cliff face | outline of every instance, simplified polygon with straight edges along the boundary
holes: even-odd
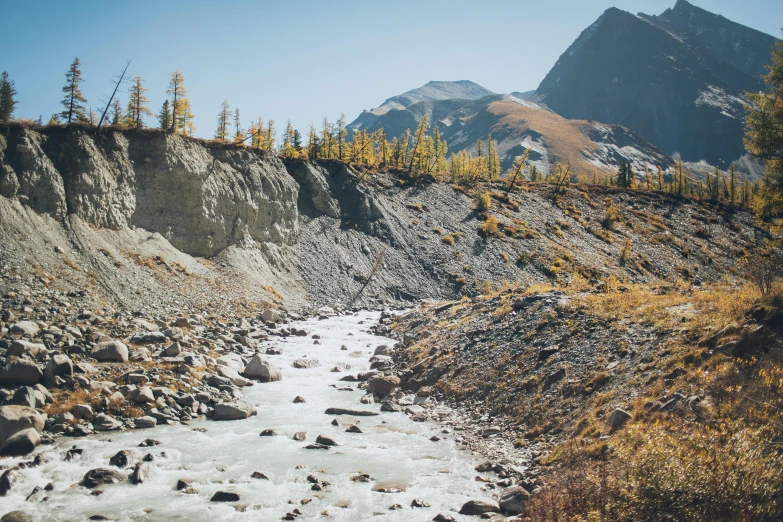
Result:
[[[294,240],[298,229],[297,185],[276,157],[261,155],[254,151],[186,140],[180,136],[148,131],[109,132],[98,135],[79,128],[35,130],[13,126],[7,134],[0,134],[0,194],[8,198],[18,197],[39,213],[47,213],[59,219],[74,215],[95,226],[109,228],[138,227],[160,233],[176,248],[191,255],[211,256],[246,237],[261,242],[290,245]]]
[[[287,161],[240,147],[203,142],[154,131],[106,129],[99,134],[82,127],[31,128],[16,124],[0,126],[0,264],[24,275],[59,280],[64,290],[89,288],[97,295],[132,307],[165,306],[172,300],[205,299],[210,307],[228,303],[277,302],[293,309],[334,304],[377,308],[426,298],[447,299],[480,293],[487,283],[506,281],[523,285],[557,280],[566,284],[575,272],[590,277],[614,275],[625,281],[648,282],[665,278],[696,277],[706,281],[723,277],[734,266],[735,250],[753,238],[752,215],[657,193],[644,194],[601,187],[573,186],[554,204],[549,186],[536,184],[514,189],[505,201],[506,181],[470,189],[425,180],[410,187],[396,175],[360,173],[339,162]],[[489,213],[498,219],[498,232],[487,236],[474,209],[474,191],[495,191]],[[615,230],[605,231],[601,223],[609,201],[622,213]],[[614,147],[625,151],[630,145],[615,137]],[[623,244],[633,245],[633,255],[622,257]]]

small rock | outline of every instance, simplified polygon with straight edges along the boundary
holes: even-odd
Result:
[[[88,488],[94,488],[100,485],[118,483],[126,480],[127,476],[118,471],[107,468],[97,468],[89,471],[85,474],[82,481],[82,485]]]
[[[302,403],[306,403],[306,401],[303,397],[299,396],[298,396],[294,398],[293,403],[295,404]]]
[[[109,463],[114,466],[122,469],[123,468],[127,467],[132,458],[132,453],[128,450],[121,450],[109,459]]]
[[[318,435],[316,439],[316,444],[321,444],[327,446],[335,446],[339,445],[331,438],[323,435]]]
[[[91,351],[90,354],[93,358],[100,362],[105,362],[128,363],[128,349],[126,345],[119,341],[107,341],[98,343]]]
[[[500,512],[500,507],[498,503],[491,499],[475,499],[464,503],[459,512],[461,514],[474,516],[492,512]]]
[[[630,414],[619,408],[616,408],[610,415],[605,423],[613,430],[619,429],[629,421],[632,417]]]
[[[222,491],[217,491],[210,499],[211,502],[235,502],[240,500],[240,495],[234,492]]]

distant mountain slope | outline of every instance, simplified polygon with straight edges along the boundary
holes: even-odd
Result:
[[[671,155],[679,154],[687,161],[703,161],[724,166],[743,155],[743,92],[762,88],[760,72],[768,59],[774,38],[698,8],[679,0],[676,5],[659,16],[635,15],[611,7],[580,35],[561,57],[538,87],[535,97],[566,118],[597,120],[627,126]]]
[[[364,112],[348,126],[351,133],[361,128],[371,132],[383,128],[389,137],[402,135],[407,129],[414,130],[423,116],[428,115],[432,124],[437,125],[442,135],[448,142],[450,152],[465,150],[474,151],[477,139],[486,139],[490,133],[497,143],[503,169],[509,168],[516,157],[531,149],[530,158],[540,172],[548,172],[551,165],[557,162],[569,163],[578,175],[590,175],[594,169],[606,173],[613,173],[622,160],[631,161],[639,171],[646,165],[667,167],[672,162],[663,152],[623,127],[584,121],[566,119],[532,102],[513,95],[494,94],[477,99],[431,99],[412,103],[404,107],[394,100],[409,100],[414,98],[407,94],[390,98],[380,108]],[[514,93],[527,97],[530,93]],[[420,88],[409,92],[422,92]],[[470,93],[482,92],[476,89]]]

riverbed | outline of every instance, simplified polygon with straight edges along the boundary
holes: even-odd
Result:
[[[369,359],[378,345],[395,342],[368,332],[380,314],[367,311],[359,314],[301,321],[292,325],[307,331],[308,337],[271,338],[260,347],[262,353],[268,346],[282,350],[282,354],[268,357],[282,370],[282,381],[243,388],[244,397],[256,407],[258,414],[247,419],[221,422],[200,419],[187,425],[161,426],[151,429],[108,433],[84,438],[60,438],[55,445],[38,448],[45,463],[22,471],[8,496],[0,499],[0,514],[17,509],[30,513],[39,521],[79,521],[97,515],[113,520],[253,521],[280,520],[295,509],[302,513],[295,520],[325,519],[339,521],[380,520],[424,521],[444,512],[458,520],[471,520],[456,513],[466,500],[489,496],[475,479],[474,457],[454,442],[456,434],[432,421],[414,422],[403,412],[361,417],[358,425],[362,433],[351,433],[331,422],[338,417],[325,414],[326,408],[337,407],[380,412],[380,404],[359,404],[363,393],[354,382],[343,382],[340,378],[369,369]],[[89,469],[109,466],[109,459],[120,450],[131,450],[134,455],[129,467],[150,454],[153,458],[151,476],[141,485],[122,483],[100,487],[100,495],[78,484]],[[321,434],[338,443],[330,449],[306,449]],[[235,502],[210,502],[216,491],[236,492],[240,499]],[[291,363],[299,358],[316,359],[320,364],[316,368],[295,369]],[[193,490],[190,494],[175,490],[178,479],[190,479]],[[72,446],[84,451],[68,462],[63,456]],[[42,491],[25,500],[37,485],[42,488],[51,482],[53,491]],[[138,447],[147,437],[160,442],[158,446]],[[305,432],[306,441],[293,440],[296,432]],[[259,436],[267,428],[275,431],[277,436]],[[2,463],[11,465],[25,459],[7,459]],[[415,500],[428,507],[410,507]],[[296,396],[304,398],[305,403],[293,403]],[[251,478],[255,471],[268,478]]]

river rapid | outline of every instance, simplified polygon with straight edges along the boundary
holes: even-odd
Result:
[[[377,416],[361,417],[358,425],[363,433],[347,433],[345,427],[331,424],[336,417],[325,413],[326,408],[339,407],[380,412],[380,404],[363,405],[358,402],[363,393],[354,382],[340,382],[341,377],[370,369],[368,360],[377,346],[395,342],[368,332],[379,313],[363,312],[359,314],[296,322],[294,326],[308,330],[308,337],[271,338],[259,348],[280,348],[283,354],[269,357],[282,371],[282,381],[243,388],[244,397],[256,407],[258,414],[247,419],[221,422],[200,419],[187,425],[160,426],[153,429],[106,433],[85,438],[60,438],[55,445],[39,447],[43,465],[21,470],[9,495],[0,499],[0,513],[19,509],[45,521],[82,521],[98,514],[111,520],[252,521],[280,520],[298,508],[297,520],[378,521],[426,521],[443,512],[459,520],[473,519],[456,514],[462,504],[472,498],[488,497],[475,480],[474,457],[453,441],[456,434],[433,422],[413,422],[405,413],[381,413]],[[100,487],[102,494],[78,485],[87,470],[109,466],[109,459],[122,449],[134,453],[129,468],[149,453],[154,457],[150,478],[138,486],[126,482]],[[339,443],[327,450],[304,449],[322,434]],[[241,499],[236,502],[210,502],[216,491],[236,492]],[[303,369],[292,368],[292,361],[304,357],[320,361],[319,367]],[[178,479],[190,479],[196,492],[188,494],[175,490]],[[82,454],[69,461],[63,460],[67,448],[82,448]],[[54,491],[43,490],[25,500],[37,485],[42,488],[52,482]],[[161,442],[155,447],[138,447],[148,437]],[[274,429],[278,436],[258,436],[265,429]],[[306,432],[305,442],[292,439],[296,432]],[[318,479],[320,491],[314,490],[308,476]],[[350,364],[350,369],[333,373],[332,368]],[[430,507],[411,507],[414,498]],[[372,477],[363,481],[352,480],[360,473]],[[25,459],[6,459],[2,464],[11,465]],[[269,480],[250,477],[255,472],[263,473]],[[304,397],[306,403],[293,404],[296,396]],[[313,333],[322,338],[314,345]]]

